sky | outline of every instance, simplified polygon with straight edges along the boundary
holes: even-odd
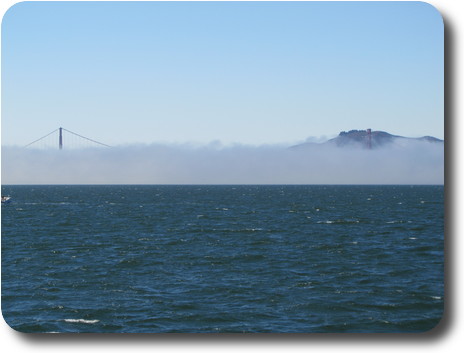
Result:
[[[444,139],[444,94],[443,21],[436,8],[422,2],[323,2],[234,2],[230,3],[134,2],[24,2],[12,6],[3,17],[1,43],[2,85],[1,130],[2,146],[23,146],[60,127],[113,146],[141,144],[196,144],[289,145],[308,140],[320,140],[336,136],[341,131],[370,128],[403,136],[416,137],[428,135]]]

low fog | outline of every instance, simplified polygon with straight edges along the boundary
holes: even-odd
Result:
[[[249,146],[241,145],[222,147],[214,144],[202,146],[153,144],[77,150],[36,150],[31,148],[13,147],[2,147],[1,175],[3,184],[444,184],[444,144],[419,141],[400,141],[378,149],[369,150],[357,147],[338,147],[328,144],[312,144],[295,148],[274,145],[264,146]]]

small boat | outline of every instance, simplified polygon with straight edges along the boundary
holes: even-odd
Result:
[[[11,197],[9,196],[1,196],[1,203],[6,203],[10,201]]]

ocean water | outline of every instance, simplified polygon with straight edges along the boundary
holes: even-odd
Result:
[[[4,319],[14,329],[23,332],[377,332],[423,332],[434,328],[442,318],[444,301],[444,186],[116,186],[2,186],[2,195],[12,195],[11,203],[2,204],[2,311]]]

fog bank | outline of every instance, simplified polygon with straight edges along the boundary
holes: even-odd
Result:
[[[15,147],[2,147],[2,184],[444,184],[444,145],[419,141],[402,142],[373,150],[357,148],[340,148],[324,144],[320,144],[298,149],[287,148],[280,146],[248,146],[240,145],[222,148],[212,145],[197,147],[186,145],[137,145],[106,148],[75,150],[38,150]]]

